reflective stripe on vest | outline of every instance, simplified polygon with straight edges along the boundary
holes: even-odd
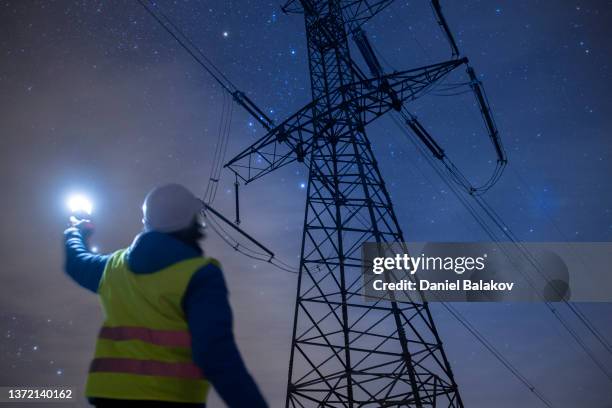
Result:
[[[166,330],[157,330],[141,327],[119,326],[121,327],[102,327],[98,337],[100,338],[118,341],[121,340],[138,340],[157,345],[171,347],[191,347],[191,337],[188,331]]]
[[[150,360],[142,360],[122,358],[97,358],[92,361],[90,368],[90,372],[102,372],[123,373],[167,377],[172,377],[190,379],[202,379],[204,378],[200,369],[194,363],[172,363]]]

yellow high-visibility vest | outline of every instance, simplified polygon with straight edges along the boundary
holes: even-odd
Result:
[[[98,336],[94,358],[91,364],[86,387],[86,397],[140,400],[152,400],[197,403],[205,403],[209,388],[209,383],[192,359],[190,334],[181,303],[191,277],[202,267],[211,262],[220,267],[216,259],[197,257],[184,260],[159,271],[148,274],[136,274],[129,270],[126,258],[127,251],[123,249],[112,254],[107,263],[101,279],[98,291],[105,316],[105,320]]]

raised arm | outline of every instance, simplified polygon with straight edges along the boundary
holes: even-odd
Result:
[[[71,278],[81,286],[95,293],[97,292],[100,280],[109,256],[92,253],[88,248],[81,231],[75,227],[71,227],[64,231],[66,260],[65,261],[65,271]]]

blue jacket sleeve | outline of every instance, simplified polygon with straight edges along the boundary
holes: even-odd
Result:
[[[232,327],[232,315],[226,286],[221,269],[212,264],[208,264],[193,275],[183,299],[183,305],[192,339],[192,353],[194,361],[201,369],[206,377],[229,408],[266,408],[267,404],[244,364],[235,342]]]
[[[64,231],[66,257],[65,266],[66,273],[76,282],[81,286],[95,293],[97,292],[100,280],[107,262],[109,255],[101,255],[90,252],[81,233],[77,228],[71,227]]]

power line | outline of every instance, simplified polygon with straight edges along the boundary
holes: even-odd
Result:
[[[406,128],[395,122],[402,131],[407,134],[409,139],[445,182],[445,177],[438,169],[435,163],[442,163],[453,181],[467,193],[511,242],[521,251],[523,255],[546,282],[550,284],[550,280],[541,270],[532,254],[526,249],[490,205],[481,196],[493,186],[501,178],[507,162],[504,150],[497,137],[497,127],[488,109],[489,103],[485,90],[480,84],[473,69],[468,66],[467,72],[470,78],[470,85],[480,106],[480,111],[486,124],[498,155],[498,159],[495,169],[489,179],[482,186],[474,187],[471,183],[453,163],[421,124],[417,122],[415,117],[402,106],[400,114],[406,123],[421,140],[432,152],[439,161],[435,162],[424,150],[421,144],[416,143],[407,132]],[[546,305],[557,319],[602,372],[612,381],[612,376],[586,345],[579,336],[556,311],[550,303],[545,301]],[[610,353],[612,349],[603,336],[580,310],[565,300],[554,285],[550,285],[570,310],[595,338]],[[457,57],[459,53],[452,34],[443,15],[438,1],[433,0],[432,7],[439,23],[445,33],[453,51],[453,56]],[[497,239],[481,217],[476,217],[476,213],[471,207],[469,211],[489,236],[497,242]],[[532,281],[523,271],[519,269],[536,294],[544,300]],[[459,199],[459,193],[453,189],[450,183],[446,183],[456,195]],[[368,46],[376,50],[375,46],[368,42]],[[467,201],[460,200],[465,206]],[[373,74],[382,75],[381,71]],[[370,67],[378,65],[369,63]],[[364,36],[361,41],[367,41]]]
[[[506,255],[510,261],[514,263],[511,256],[508,255],[503,247],[499,244],[499,240],[483,219],[467,201],[439,169],[431,157],[426,153],[421,145],[417,143],[402,125],[394,118],[393,119],[398,128],[408,136],[408,140],[416,147],[418,151],[432,167],[443,181],[472,215],[481,227]],[[553,315],[593,362],[611,382],[612,376],[606,368],[596,357],[576,332],[557,311],[555,307],[548,301],[543,302]],[[488,217],[507,238],[522,251],[527,260],[539,271],[539,267],[534,262],[529,255],[526,255],[524,251],[528,254],[530,253],[517,241],[509,227],[494,216],[492,210],[483,198],[476,195],[470,195],[468,192],[468,196],[473,198],[476,203],[485,213]],[[543,297],[536,289],[531,278],[518,268],[538,296]],[[567,306],[570,302],[564,301]],[[581,316],[587,321],[586,316]],[[571,307],[570,310],[574,311]]]
[[[232,95],[237,89],[234,85],[206,56],[176,25],[172,23],[170,19],[155,5],[147,5],[147,0],[137,0],[140,5],[146,10],[148,14],[152,16],[164,30],[178,42],[183,48],[205,71],[209,73],[222,88]],[[153,9],[153,6],[157,10],[157,14]]]
[[[299,272],[286,263],[279,259],[274,255],[271,256],[268,254],[254,250],[242,244],[236,239],[212,217],[209,216],[208,219],[213,230],[225,243],[236,251],[249,258],[254,260],[266,262],[281,270],[294,274]]]
[[[212,76],[215,81],[228,93],[233,96],[234,100],[244,107],[261,122],[262,116],[266,119],[264,114],[243,94],[239,92],[237,88],[229,79],[185,34],[169,17],[154,4],[147,5],[146,0],[138,0],[138,2],[155,21],[208,73]],[[215,200],[228,143],[233,109],[233,104],[227,99],[226,92],[224,95],[217,141],[213,158],[210,178],[205,191],[204,197],[205,203],[211,203]],[[221,227],[218,222],[212,221],[210,227],[221,237],[223,241],[242,254],[252,259],[267,262],[282,270],[293,273],[298,273],[287,264],[273,256],[269,257],[264,254],[250,249],[231,237],[229,233]],[[208,217],[209,222],[213,217]],[[254,111],[248,108],[256,109]]]
[[[233,105],[226,94],[224,94],[223,98],[221,115],[219,123],[218,136],[213,157],[210,176],[209,179],[204,196],[204,203],[211,204],[214,202],[218,188],[220,179],[229,141],[233,111]]]
[[[190,40],[186,34],[155,4],[147,6],[147,0],[138,0],[139,4],[154,18],[156,22],[182,46],[194,59],[199,65],[203,67],[224,90],[231,95],[234,101],[242,107],[258,122],[267,130],[271,130],[274,125],[274,121],[244,93],[233,83],[229,79],[206,55],[194,42]]]
[[[551,402],[505,357],[491,342],[487,340],[485,336],[475,327],[455,308],[451,304],[444,302],[440,302],[452,316],[462,324],[475,338],[523,384],[547,407],[552,408],[553,406]]]
[[[591,332],[600,342],[608,352],[612,354],[612,347],[605,337],[588,319],[580,309],[580,307],[576,304],[568,303],[569,306],[575,309],[575,313],[580,316],[581,320],[584,319],[584,323]],[[566,236],[558,224],[549,214],[548,211],[544,211],[544,216],[554,228],[566,244],[567,248],[573,252],[573,248]],[[514,175],[533,197],[534,193],[532,188],[526,181],[517,168],[512,168]],[[585,268],[587,267],[581,255],[578,253],[578,257]],[[546,208],[542,205],[545,210]]]

